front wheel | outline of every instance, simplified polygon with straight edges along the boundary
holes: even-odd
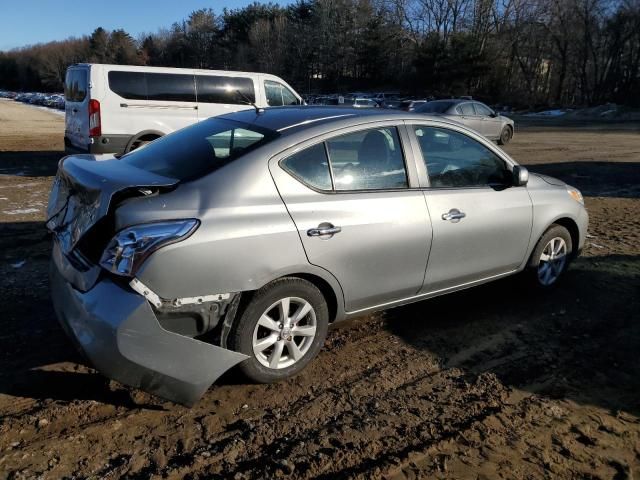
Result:
[[[245,307],[229,333],[228,344],[231,349],[250,356],[238,367],[248,378],[259,383],[270,383],[290,377],[298,373],[317,355],[325,340],[328,327],[328,307],[323,295],[315,285],[301,278],[288,277],[274,281],[256,292]]]
[[[511,127],[509,126],[505,126],[502,131],[499,138],[498,143],[500,145],[506,145],[512,139],[513,135],[513,131]]]
[[[554,224],[545,232],[538,242],[531,256],[528,266],[528,275],[537,286],[545,289],[556,285],[568,268],[572,253],[572,239],[568,230],[563,226]]]

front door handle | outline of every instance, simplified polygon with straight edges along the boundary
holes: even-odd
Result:
[[[319,227],[307,230],[307,235],[311,237],[322,236],[332,236],[336,234],[341,232],[341,227],[337,226],[327,222],[324,222],[317,226]]]
[[[449,212],[442,214],[441,218],[446,221],[451,221],[452,223],[456,223],[460,221],[462,219],[466,217],[466,214],[454,208],[449,211]]]

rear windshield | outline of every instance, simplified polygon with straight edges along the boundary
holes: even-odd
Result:
[[[69,102],[82,102],[86,98],[87,92],[87,69],[68,69],[66,74],[65,85],[65,99]]]
[[[218,169],[254,149],[271,141],[280,134],[274,131],[239,122],[217,118],[211,118],[163,137],[141,148],[122,156],[119,160],[141,169],[164,176],[181,180],[189,180],[201,177]]]
[[[416,109],[417,112],[422,113],[445,113],[450,107],[454,105],[454,102],[427,102]]]

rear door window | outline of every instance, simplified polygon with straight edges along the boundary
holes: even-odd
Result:
[[[332,182],[330,172],[329,164],[324,143],[320,143],[295,154],[283,160],[281,164],[289,173],[304,183],[312,187],[322,190],[332,190]]]
[[[147,88],[145,74],[141,72],[109,71],[108,76],[109,88],[115,93],[121,97],[126,99],[141,100],[147,100]]]
[[[194,75],[151,73],[145,73],[147,85],[147,100],[164,101],[196,102],[194,79]]]
[[[65,97],[68,102],[83,102],[87,95],[88,79],[87,70],[83,69],[71,69],[67,71],[65,83]]]
[[[407,177],[403,155],[398,133],[396,127],[386,127],[360,131],[339,136],[331,139],[326,142],[334,178],[335,189],[339,191],[381,189],[396,189],[408,187]]]
[[[197,101],[202,103],[241,104],[251,102],[255,102],[255,89],[253,80],[251,78],[243,77],[196,75]]]

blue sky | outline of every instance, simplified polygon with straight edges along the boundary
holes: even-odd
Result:
[[[168,27],[174,22],[186,18],[191,11],[201,8],[212,8],[216,13],[220,13],[224,7],[237,8],[251,4],[252,0],[107,0],[0,0],[0,51],[27,45],[89,34],[99,26],[109,30],[123,28],[135,37],[142,32],[152,32],[161,27]],[[279,0],[272,3],[287,4],[292,2],[285,0]]]

